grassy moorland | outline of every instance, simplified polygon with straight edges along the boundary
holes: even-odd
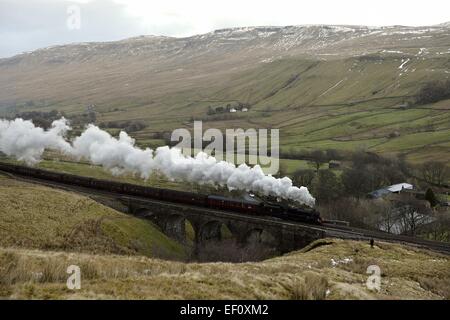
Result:
[[[318,241],[299,251],[259,262],[233,264],[229,263],[185,263],[172,260],[185,260],[188,254],[185,247],[166,237],[150,222],[125,215],[99,204],[84,196],[11,179],[6,176],[0,176],[0,298],[27,299],[201,299],[414,299],[449,299],[450,262],[449,257],[405,246],[377,242],[375,248],[370,248],[369,243],[326,239]],[[111,177],[100,168],[66,162],[44,162],[43,167],[62,164],[59,170],[102,177]],[[370,291],[365,285],[368,276],[366,272],[368,265],[379,265],[382,273],[382,283],[380,292]],[[81,267],[82,290],[73,291],[66,289],[67,267],[74,264]],[[188,238],[192,241],[192,229],[187,226]],[[135,181],[133,177],[125,177],[130,181]]]
[[[304,249],[287,255],[255,263],[230,264],[226,263],[208,263],[204,264],[171,262],[149,258],[111,255],[96,255],[22,249],[0,249],[0,296],[5,298],[64,299],[267,299],[449,299],[450,261],[448,257],[396,244],[378,243],[372,249],[368,243],[361,242],[323,239],[316,242]],[[67,275],[66,267],[73,264],[81,267],[81,290],[69,291],[66,286]],[[366,272],[368,265],[378,265],[381,270],[381,287],[379,292],[369,290],[365,285],[368,276]]]
[[[78,251],[93,253],[136,255],[177,259],[184,259],[187,255],[185,248],[181,245],[167,237],[148,221],[135,218],[106,207],[86,197],[69,192],[63,191],[28,183],[17,181],[1,175],[0,180],[0,247],[20,247],[50,250]]]

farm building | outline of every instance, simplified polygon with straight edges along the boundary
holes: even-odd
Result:
[[[406,183],[399,183],[401,184],[397,184],[389,186],[370,192],[368,195],[369,198],[374,198],[374,199],[383,197],[390,194],[395,193],[399,193],[403,191],[404,190],[414,190],[414,186],[412,184]]]

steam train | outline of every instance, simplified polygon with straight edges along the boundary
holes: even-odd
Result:
[[[4,163],[0,163],[0,171],[64,184],[123,194],[128,195],[148,198],[165,201],[197,206],[206,207],[213,209],[231,211],[251,215],[275,217],[284,220],[315,224],[321,224],[320,214],[314,209],[307,209],[291,207],[272,201],[265,201],[248,196],[241,199],[236,199],[214,195],[204,195],[196,193],[164,189],[111,181],[56,172],[23,166]]]

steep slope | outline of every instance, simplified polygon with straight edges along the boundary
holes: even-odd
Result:
[[[181,245],[168,238],[149,222],[126,215],[99,204],[88,198],[76,194],[22,182],[0,175],[0,247],[13,247],[60,250],[78,252],[101,253],[133,255],[140,255],[178,259],[185,258],[186,253]]]
[[[346,149],[362,147],[378,152],[401,152],[415,161],[423,161],[424,155],[439,158],[450,154],[448,100],[427,106],[403,107],[414,101],[414,97],[423,85],[432,81],[450,79],[450,27],[445,24],[430,27],[300,26],[278,27],[254,27],[218,30],[207,34],[184,38],[144,36],[110,43],[84,43],[53,47],[0,60],[0,114],[12,114],[25,110],[62,110],[70,115],[84,112],[87,105],[95,104],[98,123],[115,120],[145,120],[150,127],[134,134],[141,143],[150,142],[152,133],[190,126],[192,118],[204,120],[206,127],[277,127],[281,128],[281,144],[283,148],[331,148]],[[239,102],[250,104],[250,111],[228,117],[207,114],[210,106],[214,108]]]
[[[371,54],[400,53],[404,55],[412,55],[420,51],[423,58],[430,59],[441,56],[448,59],[450,40],[450,30],[445,26],[425,27],[421,28],[401,27],[376,28],[344,26],[295,26],[291,27],[261,27],[218,30],[208,34],[184,38],[152,37],[138,37],[117,42],[103,43],[86,43],[52,47],[0,60],[0,95],[2,104],[12,104],[29,100],[44,100],[50,103],[61,103],[67,100],[70,104],[112,102],[118,98],[132,103],[147,102],[156,97],[193,88],[202,89],[211,85],[211,80],[215,80],[220,88],[227,88],[226,77],[233,74],[240,74],[244,71],[256,68],[262,64],[289,57],[305,57],[315,60],[339,59]]]

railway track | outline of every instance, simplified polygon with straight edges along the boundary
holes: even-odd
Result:
[[[324,232],[325,237],[346,239],[364,241],[368,241],[372,239],[376,241],[381,241],[404,244],[434,251],[450,255],[450,243],[441,242],[399,235],[395,235],[384,232],[364,229],[347,226],[329,224],[317,225],[313,225],[299,222],[287,221],[266,216],[259,216],[240,214],[234,212],[222,211],[231,217],[244,216],[258,222],[266,222],[275,223],[283,225],[296,226],[301,226],[322,231]],[[154,203],[164,202],[160,200],[148,199],[143,197],[135,196],[123,195],[119,193],[95,189],[82,186],[76,186],[48,180],[22,175],[15,174],[0,170],[0,173],[17,180],[46,186],[59,189],[80,193],[92,198],[93,195],[115,197],[126,196],[127,198],[142,201],[150,201]],[[195,206],[182,204],[183,207],[193,207]],[[210,210],[214,212],[219,210]]]
[[[372,239],[381,241],[404,244],[431,250],[450,255],[450,243],[422,239],[414,237],[392,234],[380,231],[357,228],[346,226],[331,226],[325,224],[326,229],[328,236],[340,238],[339,234],[343,234],[342,238],[360,240],[368,240]]]

